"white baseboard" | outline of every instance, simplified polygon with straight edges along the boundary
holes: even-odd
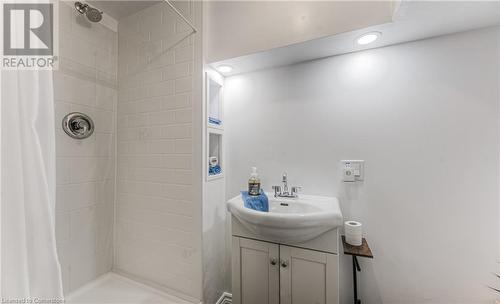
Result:
[[[216,303],[217,304],[231,304],[232,302],[232,294],[225,292],[224,292]]]

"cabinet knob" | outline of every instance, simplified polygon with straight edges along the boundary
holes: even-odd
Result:
[[[277,264],[277,258],[274,257],[270,259],[270,264],[274,266],[275,265]]]
[[[285,268],[288,266],[289,262],[286,260],[281,260],[281,265],[284,269]]]

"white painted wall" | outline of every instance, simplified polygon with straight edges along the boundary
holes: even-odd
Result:
[[[334,57],[226,78],[225,105],[227,152],[227,199],[246,187],[250,166],[258,166],[265,190],[278,183],[282,172],[287,170],[291,185],[302,185],[305,193],[336,196],[340,197],[344,218],[363,222],[368,240],[375,255],[375,260],[361,260],[362,273],[359,280],[362,303],[491,303],[496,296],[484,286],[495,269],[498,171],[499,54],[498,28],[490,28]],[[364,159],[366,163],[366,181],[358,184],[345,184],[340,182],[340,159]],[[350,258],[341,257],[341,303],[352,303]]]
[[[115,178],[115,126],[117,95],[117,73],[118,39],[117,33],[102,25],[86,21],[73,7],[73,2],[60,2],[59,9],[60,68],[54,74],[55,115],[57,184],[56,189],[56,233],[58,252],[61,265],[65,295],[102,274],[111,270],[113,259],[113,221]],[[62,128],[62,120],[65,115],[76,111],[86,113],[94,120],[95,132],[89,139],[75,140],[66,135]]]
[[[116,212],[116,255],[114,267],[118,272],[129,275],[197,303],[202,299],[202,279],[201,200],[202,196],[201,179],[201,84],[202,78],[201,33],[191,35],[191,28],[175,14],[171,8],[163,2],[123,19],[119,24],[119,65],[118,142],[117,148],[118,164]],[[182,1],[175,4],[179,10],[197,26],[201,26],[201,3],[194,1]]]
[[[216,303],[223,293],[230,289],[228,277],[230,270],[226,262],[231,256],[227,256],[226,248],[227,246],[226,233],[227,228],[226,223],[225,193],[224,192],[225,179],[221,178],[205,183],[203,207],[203,277],[204,303]]]
[[[396,1],[207,1],[205,4],[207,8],[204,18],[206,18],[207,51],[207,62],[212,62],[267,50],[330,35],[341,33],[374,25],[391,22]]]
[[[217,132],[221,133],[224,140],[224,130],[211,128],[206,123],[204,128],[203,149],[203,251],[203,297],[204,303],[216,303],[223,293],[229,289],[229,282],[227,276],[230,270],[226,262],[228,258],[226,250],[227,242],[225,237],[227,234],[225,195],[225,179],[224,175],[214,179],[207,180],[206,173],[208,170],[208,137],[209,132]],[[204,92],[206,93],[207,77],[223,85],[225,79],[220,74],[212,69],[205,67]],[[208,108],[207,103],[208,103],[206,94],[204,93],[203,102],[204,106],[204,113],[203,122],[206,122]],[[222,154],[221,162],[223,173],[225,170],[225,163],[224,154]],[[223,107],[223,103],[219,106]]]

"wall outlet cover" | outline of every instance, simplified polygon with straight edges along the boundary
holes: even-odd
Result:
[[[364,160],[341,160],[344,181],[353,181],[348,178],[350,180],[345,180],[345,173],[347,168],[351,168],[350,169],[354,175],[354,181],[363,181],[364,179],[365,172],[364,167]]]

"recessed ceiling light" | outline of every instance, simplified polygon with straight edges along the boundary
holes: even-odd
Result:
[[[371,33],[364,34],[357,39],[357,43],[360,45],[364,45],[369,44],[377,40],[381,35],[381,33],[379,32],[369,32]]]
[[[227,65],[222,65],[217,67],[217,70],[222,73],[228,73],[232,71],[234,69],[231,66]]]

